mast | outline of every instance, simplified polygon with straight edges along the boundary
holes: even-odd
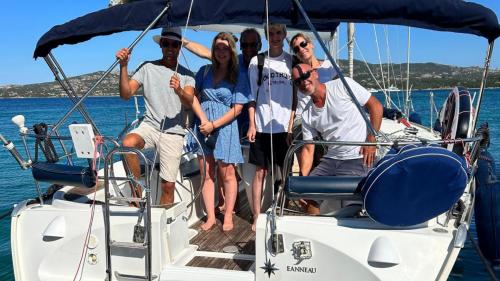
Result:
[[[409,77],[410,59],[410,39],[411,29],[412,28],[408,27],[408,31],[407,52],[407,66],[406,75],[407,73],[406,81],[407,83],[406,84],[405,103],[404,108],[405,114],[408,118],[409,117],[410,109],[410,98],[411,100],[410,93]]]
[[[354,32],[355,28],[354,23],[348,23],[347,27],[348,45],[348,57],[349,73],[349,77],[353,78],[353,71],[354,67],[353,58],[354,36]]]

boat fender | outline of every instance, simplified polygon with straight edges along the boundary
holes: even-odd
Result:
[[[475,203],[474,210],[476,228],[478,239],[478,243],[482,253],[488,260],[496,264],[500,263],[500,180],[500,175],[496,169],[495,162],[491,154],[487,150],[483,149],[478,160],[478,167],[475,178],[476,180]]]
[[[446,100],[440,113],[441,135],[443,140],[450,139],[459,139],[466,138],[470,135],[469,132],[472,126],[472,104],[471,97],[467,89],[460,87],[455,87],[451,91]],[[443,147],[460,155],[464,155],[464,144],[460,143],[443,144]]]
[[[45,182],[49,182],[54,184],[74,186],[81,187],[87,187],[89,188],[95,186],[96,182],[96,176],[95,172],[88,167],[74,166],[51,163],[43,162],[37,162],[32,165],[32,173],[35,180]]]

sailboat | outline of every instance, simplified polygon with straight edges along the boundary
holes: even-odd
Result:
[[[12,213],[11,232],[12,256],[16,280],[305,280],[446,280],[466,238],[474,204],[474,175],[481,137],[475,133],[494,41],[500,34],[500,27],[494,12],[480,5],[456,0],[353,1],[349,0],[323,1],[213,1],[156,0],[152,1],[135,1],[94,12],[54,27],[41,37],[33,56],[45,60],[74,104],[59,121],[45,131],[33,132],[25,126],[23,116],[13,118],[23,139],[35,138],[51,157],[50,141],[70,141],[80,157],[91,154],[98,139],[106,144],[103,154],[104,166],[96,176],[85,167],[47,162],[34,163],[21,155],[9,140],[1,139],[23,169],[32,169],[35,180],[57,184],[50,193],[18,203]],[[404,120],[384,119],[376,143],[361,143],[379,146],[379,164],[367,178],[299,177],[291,169],[294,151],[307,142],[299,142],[290,148],[278,195],[273,195],[274,179],[268,179],[266,185],[271,192],[266,212],[259,215],[256,233],[251,232],[246,216],[251,212],[243,201],[233,234],[203,232],[197,229],[204,214],[200,199],[200,174],[193,154],[186,150],[178,177],[175,205],[158,207],[154,201],[159,176],[155,165],[140,151],[122,148],[116,138],[102,136],[82,103],[118,63],[116,62],[81,96],[75,93],[52,52],[61,45],[79,43],[95,37],[131,30],[143,31],[131,45],[131,50],[150,29],[168,26],[208,26],[214,28],[226,25],[260,25],[266,22],[267,14],[269,22],[286,24],[290,29],[333,32],[340,22],[364,22],[402,25],[482,36],[489,42],[483,80],[473,110],[466,89],[456,88],[450,93],[448,109],[443,113],[441,134]],[[362,205],[339,206],[318,216],[310,216],[290,209],[288,203],[303,198],[322,200],[360,200]],[[142,159],[145,172],[141,182],[145,187],[144,198],[132,198],[129,187],[132,180],[119,156],[132,152]],[[80,133],[78,137],[61,136],[58,131],[74,111],[80,112],[84,123],[70,125],[70,132]],[[390,176],[385,171],[408,159],[411,167]],[[241,167],[243,182],[250,182],[251,167],[244,163]],[[318,40],[343,81],[343,75],[318,35]],[[133,200],[142,202],[141,208],[130,206]],[[62,154],[69,159],[72,151]],[[338,145],[357,145],[349,142]]]

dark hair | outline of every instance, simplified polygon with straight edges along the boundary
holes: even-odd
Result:
[[[243,30],[240,35],[240,44],[243,43],[243,38],[246,34],[255,33],[258,39],[257,45],[257,49],[260,50],[262,46],[262,42],[261,37],[258,31],[254,28],[247,28]]]

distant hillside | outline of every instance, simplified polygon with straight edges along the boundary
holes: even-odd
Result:
[[[49,82],[24,85],[16,85],[0,86],[0,97],[55,97],[66,96],[66,95],[59,83],[55,82]],[[86,74],[69,78],[71,84],[79,96],[83,95],[100,77],[104,72],[100,71],[95,73]],[[119,75],[112,73],[107,76],[95,90],[92,96],[101,96],[118,95],[118,81]]]
[[[483,69],[479,67],[461,67],[445,65],[433,63],[412,63],[410,66],[410,86],[414,89],[449,88],[456,86],[462,86],[470,88],[476,88],[480,87]],[[376,82],[372,77],[370,70],[381,86],[383,85],[381,72],[379,64],[367,64],[358,60],[354,60],[354,79],[362,85],[368,88],[380,89]],[[382,68],[384,72],[384,77],[386,88],[392,85],[406,90],[406,64],[393,64],[389,65],[390,75],[390,82],[387,81],[388,64],[382,64]],[[490,70],[486,87],[500,87],[500,70]],[[347,73],[347,60],[340,60],[339,62],[344,73]]]
[[[464,86],[470,88],[479,88],[482,75],[482,68],[476,67],[460,67],[430,63],[412,63],[410,66],[410,83],[413,89],[448,88],[455,86]],[[36,84],[0,86],[0,97],[55,97],[66,96],[60,85],[56,81]],[[387,64],[382,65],[386,87],[392,85],[404,89],[406,88],[406,64],[393,64],[389,65],[390,73],[390,82],[387,82]],[[367,88],[372,88],[379,89],[375,81],[372,77],[365,63],[356,59],[354,62],[354,79]],[[70,78],[71,83],[80,96],[101,76],[103,71],[77,76]],[[103,96],[118,95],[118,74],[112,73],[99,85],[92,96]],[[500,87],[500,70],[491,70],[486,87]],[[376,64],[367,64],[370,70],[382,86],[382,77],[380,73],[380,65]],[[339,62],[344,73],[347,73],[347,60],[340,60]]]

